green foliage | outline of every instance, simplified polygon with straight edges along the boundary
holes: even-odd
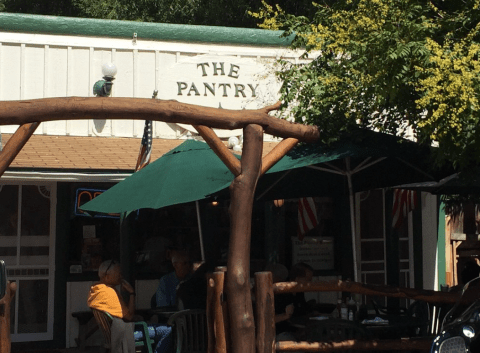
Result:
[[[297,34],[292,48],[304,51],[305,62],[294,63],[284,60],[279,61],[278,74],[283,83],[281,92],[285,107],[284,115],[293,114],[296,121],[319,125],[325,142],[334,141],[340,133],[360,126],[400,135],[413,132],[420,142],[429,144],[434,140],[439,146],[438,162],[449,161],[462,168],[480,162],[480,140],[478,96],[480,92],[479,40],[480,0],[450,1],[392,0],[336,0],[315,4],[315,11],[308,17],[289,14],[279,6],[271,6],[264,2],[262,8],[252,15],[264,21],[260,27],[285,30],[285,34]]]
[[[76,8],[72,5],[72,0],[54,0],[56,1],[48,0],[0,0],[0,11],[5,11],[15,13],[40,14],[51,15],[73,16],[77,16],[78,12]]]

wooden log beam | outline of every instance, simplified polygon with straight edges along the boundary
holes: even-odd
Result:
[[[319,139],[319,131],[317,127],[292,123],[270,116],[269,112],[276,110],[281,106],[280,102],[270,106],[255,110],[231,110],[198,106],[171,100],[164,100],[144,98],[80,97],[66,97],[64,98],[46,98],[40,99],[2,102],[0,106],[0,125],[23,124],[37,122],[60,120],[97,119],[126,119],[149,120],[196,125],[203,125],[215,128],[231,130],[243,128],[251,124],[261,125],[266,133],[285,138],[293,137],[306,142],[313,142]]]
[[[240,160],[236,158],[233,154],[225,145],[215,133],[212,129],[206,126],[198,125],[193,126],[222,161],[232,173],[235,177],[241,174],[241,167]]]
[[[242,169],[241,174],[234,179],[230,187],[231,199],[230,209],[231,229],[229,245],[226,278],[226,291],[228,308],[230,320],[231,353],[255,353],[255,327],[251,297],[250,280],[250,253],[251,225],[254,195],[257,181],[260,173],[263,142],[263,130],[261,125],[248,125],[244,130],[244,145],[241,163]]]
[[[459,293],[453,293],[419,289],[396,287],[380,285],[372,285],[355,282],[338,280],[340,281],[309,282],[301,284],[296,282],[281,282],[273,284],[274,293],[313,292],[326,292],[330,291],[339,292],[348,292],[366,295],[377,296],[381,296],[419,300],[434,304],[451,303],[455,303],[459,297]],[[467,298],[467,302],[475,299],[473,298]],[[474,295],[478,297],[478,293],[471,293]]]
[[[348,350],[375,351],[389,351],[393,350],[400,351],[410,350],[421,351],[429,351],[434,337],[424,337],[420,338],[407,338],[397,339],[375,340],[364,341],[358,340],[349,340],[338,342],[304,342],[286,341],[276,342],[276,350],[280,352],[295,352],[299,351],[306,352],[332,352]]]
[[[260,175],[263,175],[282,158],[293,148],[298,144],[299,140],[294,138],[288,138],[283,140],[272,149],[262,160],[262,167]]]
[[[29,123],[20,126],[6,144],[4,148],[0,153],[0,177],[1,177],[27,142],[39,125],[39,122]]]

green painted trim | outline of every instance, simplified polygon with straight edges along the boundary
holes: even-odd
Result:
[[[0,12],[0,31],[45,34],[68,35],[123,38],[132,38],[136,32],[138,40],[150,40],[184,42],[247,45],[257,46],[286,47],[292,42],[294,35],[284,38],[279,37],[284,32],[257,29],[186,25],[110,20],[47,16],[8,13]]]
[[[446,253],[445,240],[445,204],[439,200],[440,203],[438,221],[438,227],[437,250],[437,258],[438,264],[437,268],[438,276],[438,282],[439,288],[436,289],[439,290],[441,284],[446,284],[446,256],[445,251]]]

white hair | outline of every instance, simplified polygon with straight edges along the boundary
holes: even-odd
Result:
[[[115,266],[119,264],[118,262],[112,259],[113,260],[107,260],[101,263],[100,267],[99,265],[98,274],[99,278],[101,279],[107,274],[107,270],[110,270]]]

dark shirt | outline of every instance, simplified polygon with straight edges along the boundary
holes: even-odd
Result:
[[[177,301],[177,306],[183,309],[206,309],[207,289],[207,284],[206,277],[195,276],[181,283],[178,287],[176,295]]]

